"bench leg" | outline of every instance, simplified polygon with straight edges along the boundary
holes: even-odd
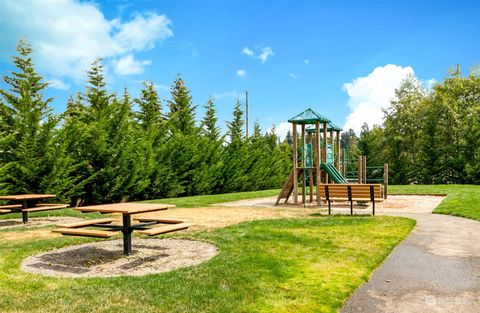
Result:
[[[328,201],[328,215],[331,215],[331,203],[332,202]]]
[[[122,231],[123,235],[124,255],[128,256],[129,255],[131,254],[132,250],[131,235],[133,230],[131,227],[131,222],[130,215],[128,214],[124,214],[123,217],[123,227]]]
[[[352,216],[353,214],[353,201],[350,201],[350,212]]]
[[[372,201],[373,205],[372,206],[372,211],[374,217],[375,215],[375,201]]]

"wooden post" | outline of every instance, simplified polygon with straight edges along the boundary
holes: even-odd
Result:
[[[293,175],[293,193],[294,205],[298,204],[298,172],[297,165],[298,167],[297,148],[297,126],[294,122],[293,125]]]
[[[337,170],[340,171],[341,169],[340,160],[340,150],[341,152],[340,143],[340,131],[336,131],[336,140],[337,152],[336,156],[337,156],[336,160],[337,166]]]
[[[388,163],[385,163],[384,166],[384,199],[387,199],[388,191]]]
[[[346,150],[344,147],[342,150],[342,173],[345,178],[346,174],[345,169],[346,168],[345,163],[346,157],[345,159]]]
[[[314,174],[313,167],[313,161],[314,163],[313,156],[313,142],[311,132],[309,135],[310,153],[309,157],[311,166],[309,169],[309,203],[312,203],[313,201],[313,172]]]
[[[366,184],[367,182],[367,171],[366,167],[367,161],[367,157],[365,156],[363,156],[363,167],[362,171],[363,175],[363,183]]]
[[[320,127],[319,122],[316,122],[316,131],[315,140],[316,160],[315,164],[316,168],[316,189],[317,205],[319,206],[321,205],[320,192],[321,175],[320,168],[320,152],[321,154],[320,145]]]
[[[326,162],[327,160],[327,124],[325,121],[323,124],[323,141],[324,145],[323,152],[323,162]],[[329,174],[325,172],[325,183],[328,184],[329,182],[328,175]]]
[[[362,165],[363,161],[362,160],[363,156],[359,155],[358,158],[358,183],[361,184],[362,184],[362,178],[363,176],[362,171],[363,167]]]
[[[305,180],[306,169],[305,146],[305,124],[302,124],[301,127],[301,136],[302,148],[301,146],[302,154],[302,166],[303,170],[302,179],[302,203],[305,204],[306,202],[306,178]]]

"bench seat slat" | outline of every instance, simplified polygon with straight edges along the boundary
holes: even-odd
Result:
[[[42,211],[53,210],[67,208],[70,206],[67,204],[52,204],[49,206],[43,206],[35,207],[24,209],[21,211],[30,212],[37,212]]]
[[[8,209],[6,210],[13,209],[17,209],[22,208],[22,205],[20,204],[12,204],[8,205],[0,205],[0,209]]]
[[[112,222],[116,220],[112,218],[102,218],[104,219],[99,219],[87,220],[76,222],[65,224],[60,224],[56,225],[57,227],[66,228],[74,228],[83,227],[96,224],[107,224]]]
[[[63,235],[69,235],[78,236],[91,237],[108,238],[116,235],[120,233],[121,232],[115,231],[109,231],[92,229],[66,228],[59,228],[52,230],[52,232],[59,233]]]
[[[140,217],[138,218],[134,218],[134,220],[136,220],[140,222],[157,222],[167,224],[179,224],[184,222],[186,221],[178,219],[170,218],[151,218],[147,217],[143,218],[144,217]]]
[[[178,224],[175,224],[158,227],[153,228],[146,230],[138,231],[138,233],[139,233],[151,236],[177,231],[189,228],[189,227],[193,225],[189,223],[182,223]]]

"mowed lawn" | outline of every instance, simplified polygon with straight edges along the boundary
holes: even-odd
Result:
[[[480,186],[476,185],[393,185],[389,187],[389,194],[447,194],[446,198],[434,211],[434,213],[445,214],[468,218],[480,221]]]
[[[74,279],[46,277],[23,272],[19,268],[21,261],[28,256],[64,246],[92,241],[86,238],[61,237],[18,240],[5,240],[3,236],[8,230],[0,230],[0,312],[336,312],[355,289],[368,279],[371,273],[400,241],[404,239],[413,227],[415,222],[406,218],[383,217],[346,217],[334,216],[276,220],[260,220],[208,231],[199,231],[173,235],[168,237],[202,240],[215,244],[220,252],[215,258],[203,264],[166,273],[137,277]]]

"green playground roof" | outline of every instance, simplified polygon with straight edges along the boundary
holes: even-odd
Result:
[[[333,131],[342,131],[343,129],[337,125],[332,123],[331,122],[327,128],[327,130],[328,132]],[[316,131],[315,127],[308,127],[307,129],[306,127],[306,132],[312,132],[312,133],[316,132]],[[323,132],[323,127],[320,127],[320,132]]]
[[[329,119],[318,113],[309,108],[308,109],[288,120],[288,122],[298,124],[315,124],[316,122],[325,123],[332,123]]]

